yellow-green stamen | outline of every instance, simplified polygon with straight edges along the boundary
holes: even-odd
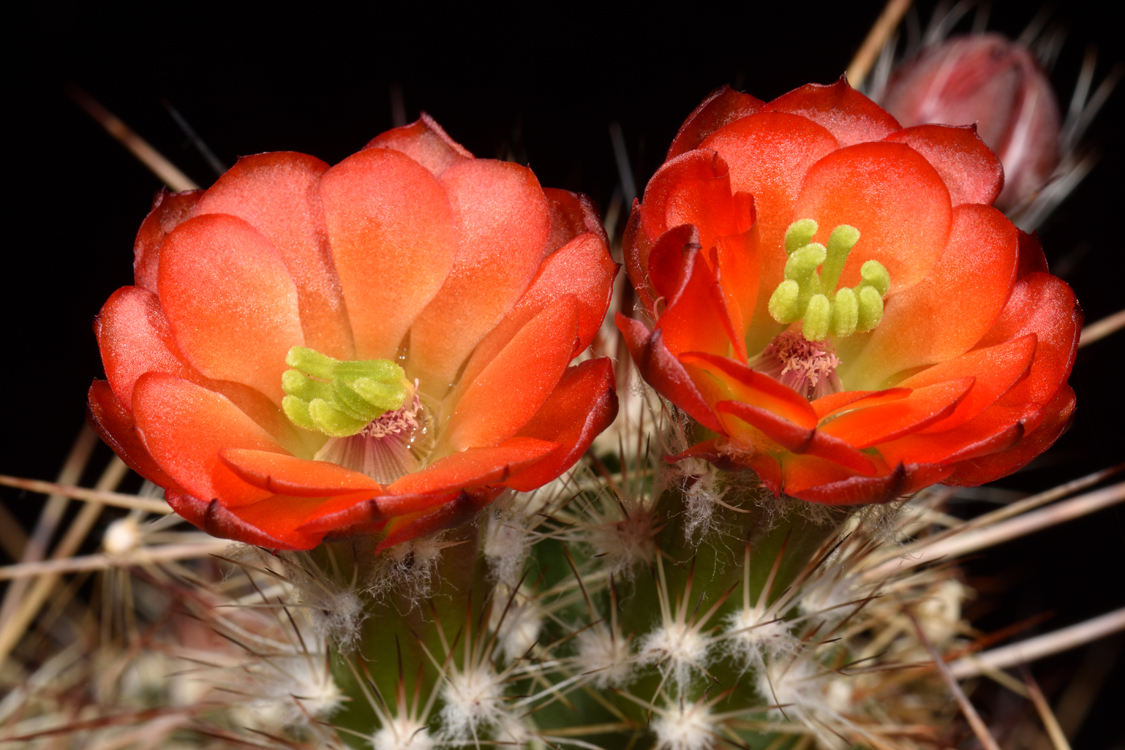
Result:
[[[859,239],[859,230],[849,225],[838,225],[831,234],[827,246],[811,242],[818,229],[817,223],[809,218],[792,223],[785,233],[785,248],[788,255],[784,273],[785,278],[771,294],[768,306],[770,316],[779,323],[790,324],[802,319],[802,332],[807,341],[822,341],[831,333],[839,339],[877,327],[883,316],[883,297],[890,288],[889,274],[883,264],[873,260],[866,261],[860,269],[861,281],[856,287],[835,289],[851,250]]]
[[[283,410],[292,422],[303,429],[321,432],[332,437],[346,437],[357,434],[373,421],[389,411],[400,409],[413,395],[413,389],[400,366],[388,360],[341,361],[305,347],[293,347],[286,356],[286,364],[292,368],[283,373],[282,384],[285,395],[282,402]]]

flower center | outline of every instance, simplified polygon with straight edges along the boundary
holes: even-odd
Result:
[[[334,438],[350,437],[365,431],[389,412],[401,412],[407,401],[415,399],[416,388],[406,380],[404,370],[389,360],[341,361],[305,347],[293,347],[286,356],[286,363],[292,368],[283,373],[283,410],[294,424],[306,430],[317,431]]]
[[[795,330],[789,330],[776,337],[761,354],[749,362],[751,368],[775,379],[811,400],[844,390],[836,370],[840,363],[829,341],[811,341]]]
[[[881,263],[871,259],[861,266],[861,282],[856,287],[835,289],[851,250],[859,239],[859,230],[849,225],[839,225],[831,233],[827,246],[811,242],[818,229],[817,223],[809,218],[792,223],[785,233],[785,247],[788,257],[784,272],[785,278],[771,295],[768,305],[770,316],[779,323],[790,324],[801,320],[803,337],[810,342],[823,341],[830,333],[839,338],[871,330],[877,326],[883,315],[883,297],[890,288],[889,273]]]

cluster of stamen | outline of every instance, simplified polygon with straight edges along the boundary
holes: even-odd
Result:
[[[785,278],[769,298],[768,309],[771,317],[779,323],[790,324],[802,319],[802,332],[807,341],[823,341],[830,333],[839,338],[870,330],[877,326],[883,315],[883,297],[889,289],[889,273],[879,261],[869,260],[860,267],[861,282],[856,287],[835,289],[851,250],[859,239],[859,230],[849,225],[839,225],[833,230],[826,246],[811,241],[818,230],[818,224],[809,218],[792,223],[785,233],[785,247],[788,257],[784,272]]]
[[[776,337],[761,354],[749,363],[752,368],[769,376],[812,400],[844,389],[835,370],[841,364],[829,342],[808,340],[797,331],[789,330]]]
[[[370,360],[340,361],[309,348],[293,347],[286,356],[286,363],[292,368],[282,374],[282,387],[286,395],[282,403],[283,410],[293,423],[304,429],[321,432],[331,437],[340,438],[360,434],[386,413],[400,410],[415,394],[401,367],[390,360]]]

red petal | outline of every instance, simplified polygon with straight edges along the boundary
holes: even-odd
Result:
[[[699,148],[701,143],[717,130],[734,121],[752,114],[762,107],[763,103],[749,95],[735,91],[728,86],[723,86],[710,94],[687,118],[671,144],[665,161],[668,161],[689,151]]]
[[[880,455],[889,463],[924,463],[948,465],[963,460],[979,457],[1006,450],[1017,444],[1025,434],[1025,425],[1014,410],[993,407],[957,429],[937,434],[917,433],[879,446]]]
[[[441,181],[453,206],[457,243],[456,261],[440,291],[419,315],[411,329],[407,376],[421,378],[423,390],[440,399],[453,381],[466,358],[486,334],[506,315],[531,283],[543,259],[551,225],[547,202],[535,176],[526,168],[513,163],[488,160],[461,161],[442,174]]]
[[[915,389],[905,398],[849,411],[822,425],[821,431],[842,439],[859,449],[866,449],[887,441],[915,432],[950,415],[973,386],[974,380],[972,376]]]
[[[207,502],[185,493],[170,490],[166,495],[167,501],[180,516],[211,535],[276,550],[310,550],[320,542],[324,534],[304,533],[296,528],[307,516],[318,508],[322,500],[315,498],[296,498],[272,496],[254,504],[235,509],[224,508],[216,499]]]
[[[865,96],[849,86],[845,79],[841,79],[831,85],[808,84],[779,97],[763,106],[762,112],[786,112],[807,118],[829,130],[843,147],[863,142],[880,140],[901,129],[901,125],[889,114]]]
[[[674,230],[665,235],[653,250],[651,266],[655,288],[668,287],[667,307],[657,320],[657,326],[668,349],[675,354],[686,351],[702,351],[722,356],[733,355],[744,361],[746,353],[741,335],[728,315],[722,290],[698,246],[681,243],[682,233]],[[677,290],[670,286],[678,281],[680,285]]]
[[[303,344],[296,289],[280,255],[264,237],[244,221],[225,215],[196,216],[170,234],[162,247],[158,287],[162,305],[179,348],[189,362],[205,376],[219,380],[228,380],[251,386],[279,403],[284,395],[280,384],[286,355],[292,346]]]
[[[354,349],[339,281],[332,261],[318,189],[321,178],[329,166],[316,158],[302,154],[281,152],[261,154],[242,158],[207,191],[197,207],[197,214],[227,214],[243,219],[264,235],[280,254],[296,286],[301,320],[306,344],[330,356],[354,360]]]
[[[608,248],[609,241],[597,211],[590,198],[582,194],[551,188],[543,188],[550,215],[550,234],[545,253],[548,257],[570,242],[587,233],[592,233]]]
[[[769,438],[792,453],[815,455],[865,475],[875,474],[877,468],[871,459],[844,441],[819,430],[800,427],[768,410],[737,401],[724,401],[717,404],[717,408],[720,412],[734,416],[759,430]]]
[[[980,349],[1032,334],[1038,338],[1035,358],[1028,377],[1001,398],[1002,403],[1014,405],[1029,402],[1045,404],[1052,400],[1071,372],[1083,319],[1083,314],[1069,286],[1056,277],[1040,273],[1033,273],[1016,282],[1009,300],[990,331],[982,338],[976,348]]]
[[[756,211],[757,263],[760,268],[759,286],[763,292],[756,295],[756,314],[744,317],[748,327],[753,316],[752,341],[746,342],[749,351],[757,351],[782,329],[768,316],[766,308],[770,294],[782,280],[787,255],[784,249],[784,234],[789,225],[800,217],[794,215],[793,210],[804,176],[813,164],[838,148],[838,142],[827,130],[807,119],[793,115],[773,112],[756,114],[739,120],[719,130],[704,142],[700,148],[717,150],[729,166],[731,190],[751,194]]]
[[[442,186],[426,168],[397,151],[374,147],[353,155],[325,173],[320,188],[329,240],[347,309],[358,359],[394,359],[410,325],[441,287],[452,266],[456,244],[452,211]]]
[[[873,477],[860,477],[851,475],[843,468],[814,456],[793,456],[784,463],[785,493],[807,501],[831,505],[845,505],[888,502],[943,480],[951,473],[952,468],[930,465],[907,465],[899,464],[885,475]]]
[[[452,451],[496,446],[522,428],[544,404],[564,373],[571,358],[576,337],[577,303],[573,295],[561,298],[527,323],[497,356],[461,391],[457,401],[449,400],[446,408],[453,405],[453,411],[434,448],[434,455],[439,456]]]
[[[850,287],[860,282],[859,270],[864,261],[873,259],[883,263],[890,275],[892,295],[917,284],[934,267],[947,243],[952,225],[952,209],[948,191],[938,172],[917,152],[902,144],[877,142],[857,145],[831,153],[809,169],[793,212],[793,219],[814,219],[820,225],[815,240],[824,244],[835,227],[845,224],[858,228],[860,237],[850,254],[840,279],[840,285]],[[759,214],[766,212],[759,204]]]
[[[834,416],[837,412],[857,408],[864,408],[881,403],[898,400],[909,395],[910,390],[906,388],[893,388],[880,391],[842,391],[814,400],[811,404],[819,420],[823,420],[829,416]]]
[[[218,498],[224,506],[233,507],[256,502],[271,494],[244,482],[219,459],[219,451],[230,447],[285,453],[285,448],[227,398],[202,387],[172,376],[148,372],[135,385],[133,406],[138,430],[149,453],[174,480],[189,493],[200,498]]]
[[[156,294],[139,287],[123,287],[115,292],[105,304],[95,320],[95,330],[107,377],[119,402],[128,412],[131,408],[134,383],[141,375],[150,371],[165,373],[196,382],[204,378],[184,360],[177,347]]]
[[[654,240],[645,233],[643,226],[642,215],[645,209],[638,200],[634,200],[634,205],[627,221],[622,240],[624,251],[624,263],[629,279],[643,306],[650,314],[655,315],[655,300],[650,290],[649,277],[649,260]]]
[[[619,267],[612,260],[606,247],[597,235],[588,233],[579,236],[546,259],[530,286],[511,311],[481,342],[474,351],[461,376],[457,391],[463,391],[529,321],[563,296],[574,295],[577,303],[577,340],[571,356],[576,356],[592,342],[605,316],[612,295],[613,281]]]
[[[347,493],[364,492],[368,495],[381,493],[381,487],[378,482],[365,475],[329,462],[305,460],[288,454],[235,448],[219,449],[219,459],[240,478],[250,484],[275,494],[306,497],[326,497]]]
[[[948,189],[953,206],[968,203],[991,205],[999,195],[1003,186],[1004,174],[1000,159],[988,148],[977,134],[975,126],[952,127],[945,125],[928,124],[904,129],[887,137],[885,141],[904,143],[923,155],[940,174]]]
[[[136,285],[156,293],[159,263],[159,252],[166,236],[181,223],[194,216],[196,205],[205,192],[201,190],[197,190],[175,193],[162,189],[155,198],[153,207],[141,225],[134,245],[134,277]]]
[[[897,372],[954,358],[972,348],[991,327],[1007,301],[1015,279],[1018,239],[1015,227],[997,210],[987,206],[968,204],[957,207],[953,213],[953,228],[948,245],[928,276],[920,283],[895,295],[896,276],[891,272],[892,296],[887,300],[885,315],[862,353],[847,364],[840,373],[845,382],[856,383],[857,374],[867,386],[877,385]]]
[[[956,428],[981,414],[1017,383],[1028,375],[1036,350],[1036,337],[1031,334],[1009,342],[984,349],[974,350],[954,359],[938,364],[911,377],[901,383],[900,387],[915,389],[945,381],[968,377],[975,377],[974,386],[949,417],[926,428],[920,432],[929,433],[942,432]]]
[[[365,146],[366,149],[375,148],[395,150],[405,154],[428,170],[435,176],[439,176],[447,169],[461,161],[473,159],[473,155],[461,145],[457,143],[424,111],[418,120],[408,125],[392,129],[377,136]]]
[[[554,479],[570,468],[586,450],[597,436],[613,422],[618,407],[612,363],[607,357],[587,361],[568,369],[547,401],[531,421],[521,429],[517,436],[534,438],[559,444],[561,448],[533,465],[515,474],[506,484],[517,491],[531,491]]]
[[[976,486],[1008,475],[1024,466],[1049,448],[1069,427],[1073,418],[1075,395],[1070,387],[1064,385],[1046,409],[1040,426],[1028,435],[1013,449],[981,458],[974,459],[960,463],[948,483],[963,486]]]
[[[615,319],[617,326],[624,337],[632,358],[644,380],[658,392],[707,428],[715,432],[723,433],[724,429],[716,417],[686,370],[664,344],[661,331],[650,332],[644,324],[617,313]]]
[[[386,515],[398,515],[415,509],[415,500],[404,498],[405,507],[397,507],[395,496],[429,495],[446,493],[468,488],[505,484],[509,477],[547,456],[560,447],[558,443],[526,437],[512,437],[493,447],[472,448],[444,457],[420,471],[405,475],[386,488],[386,495],[377,500],[380,510]]]
[[[432,534],[445,529],[455,528],[468,522],[481,510],[493,501],[500,493],[501,489],[491,489],[472,492],[462,492],[431,513],[409,519],[396,518],[388,527],[389,534],[376,548],[376,553],[388,548],[421,536]]]
[[[137,434],[133,416],[116,397],[107,382],[96,379],[89,390],[88,397],[87,419],[90,425],[97,433],[129,467],[145,478],[162,487],[173,488],[177,485],[151,456]]]
[[[1019,256],[1017,277],[1021,278],[1035,272],[1048,273],[1048,267],[1044,252],[1036,232],[1029,234],[1019,230]]]
[[[817,425],[816,415],[806,399],[778,381],[743,364],[727,358],[699,352],[686,352],[679,357],[680,362],[690,367],[697,367],[721,384],[728,395],[724,399],[732,399],[770,412],[806,430],[810,430]]]

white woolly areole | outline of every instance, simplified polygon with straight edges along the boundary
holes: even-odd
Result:
[[[376,731],[371,740],[374,750],[432,750],[435,744],[435,740],[426,729],[425,725],[412,720],[405,716],[395,716],[391,725],[383,727]]]
[[[260,725],[265,726],[271,723],[289,726],[306,724],[310,720],[326,720],[340,707],[343,697],[331,674],[324,654],[301,654],[290,656],[269,656],[260,670],[250,676],[253,685],[251,689],[256,696],[252,703],[256,713],[267,712]]]
[[[707,750],[714,745],[715,735],[715,725],[706,706],[695,703],[681,704],[666,711],[652,721],[652,730],[657,737],[656,749],[661,750]]]
[[[694,671],[701,670],[706,667],[710,642],[689,625],[677,622],[657,627],[643,638],[640,647],[639,660],[645,664],[658,663],[662,671],[670,676],[680,689],[687,686]]]
[[[817,737],[821,745],[836,750],[849,746],[841,740],[839,732],[853,726],[842,714],[851,703],[851,688],[842,677],[826,671],[814,658],[800,657],[770,662],[758,675],[757,691],[769,702],[781,704],[783,708],[770,709],[769,713],[772,717],[783,720],[795,720],[807,726]]]
[[[657,524],[651,510],[638,503],[625,505],[627,516],[622,520],[589,525],[584,528],[586,542],[594,549],[608,575],[631,579],[639,565],[649,563],[654,557],[656,550],[655,539]]]
[[[600,689],[623,686],[631,677],[634,665],[629,643],[620,636],[614,637],[609,628],[602,622],[578,633],[575,637],[577,652],[574,658],[578,671],[591,674],[594,685]]]
[[[438,566],[441,561],[442,551],[458,543],[443,541],[441,534],[417,538],[391,547],[380,554],[367,588],[373,598],[380,600],[392,591],[397,595],[405,597],[413,605],[419,605],[432,595]]]
[[[108,526],[103,537],[103,545],[106,552],[111,555],[122,556],[129,554],[140,546],[141,536],[139,527],[135,519],[126,517],[114,521]]]
[[[513,588],[518,585],[526,558],[531,547],[532,540],[526,525],[527,519],[514,514],[492,513],[489,517],[483,540],[483,551],[495,581]]]
[[[710,463],[701,459],[686,459],[668,467],[668,481],[679,485],[682,489],[684,502],[684,517],[682,521],[682,527],[685,538],[690,541],[700,536],[705,536],[712,530],[715,508],[724,493],[719,481],[718,474]]]
[[[729,637],[726,642],[728,652],[741,663],[744,671],[751,669],[760,669],[767,660],[773,660],[783,655],[793,655],[800,647],[800,641],[791,634],[789,624],[783,620],[777,620],[756,609],[743,608],[727,617],[725,623]]]
[[[440,714],[444,736],[459,743],[474,742],[480,738],[481,733],[497,725],[504,716],[503,703],[503,686],[495,672],[486,664],[464,672],[452,671],[448,676],[441,693],[444,704]]]
[[[499,649],[506,661],[510,663],[526,654],[538,640],[542,625],[542,615],[534,599],[520,594],[512,602],[505,613],[504,608],[497,605],[492,608],[490,626],[493,631],[498,630],[498,643]]]

